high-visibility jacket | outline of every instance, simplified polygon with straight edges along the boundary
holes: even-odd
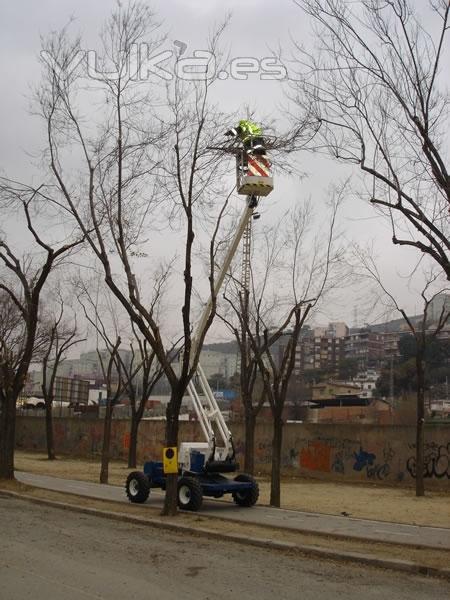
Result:
[[[250,121],[246,120],[240,120],[238,127],[239,135],[242,140],[245,141],[250,137],[261,136],[263,130],[258,125]]]

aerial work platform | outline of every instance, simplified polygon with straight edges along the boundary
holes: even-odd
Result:
[[[272,166],[270,161],[266,155],[262,155],[250,154],[243,149],[236,156],[237,182],[237,191],[239,195],[262,196],[266,196],[270,194],[274,187],[272,173]]]
[[[251,475],[241,473],[231,479],[221,474],[238,471],[232,436],[200,363],[196,367],[196,378],[189,381],[187,388],[205,441],[185,441],[178,447],[167,447],[163,449],[163,461],[146,461],[143,471],[134,471],[129,474],[126,483],[126,493],[131,502],[139,503],[147,501],[151,487],[166,490],[167,476],[178,475],[178,506],[185,510],[197,511],[201,507],[203,496],[220,497],[230,493],[237,506],[250,507],[256,503],[259,495],[259,485]],[[246,243],[244,250],[247,262],[244,268],[243,284],[248,286],[249,269],[251,221],[259,216],[255,211],[261,197],[268,196],[273,189],[272,166],[266,152],[265,142],[261,135],[250,136],[226,148],[214,148],[223,153],[233,153],[236,157],[237,193],[247,197],[236,230],[223,257],[222,263],[214,274],[214,288],[197,325],[196,333],[191,337],[191,357],[195,355],[199,341],[213,310],[214,305],[243,236]]]

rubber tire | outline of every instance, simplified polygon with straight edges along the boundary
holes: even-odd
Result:
[[[147,476],[143,472],[135,471],[130,473],[127,478],[125,487],[127,496],[130,502],[135,503],[142,503],[146,501],[149,496],[150,492],[150,482]]]
[[[200,482],[196,479],[192,477],[181,477],[178,482],[178,507],[183,510],[194,511],[198,511],[202,505],[203,499],[203,491]]]
[[[252,488],[239,492],[233,492],[232,495],[234,502],[238,505],[242,507],[250,507],[254,505],[257,501],[259,496],[259,488],[258,484],[252,476],[247,474],[238,474],[234,479],[234,481],[243,482],[249,482],[253,483]]]

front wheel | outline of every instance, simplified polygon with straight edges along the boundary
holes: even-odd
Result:
[[[238,474],[234,479],[234,481],[239,482],[244,482],[252,484],[250,488],[239,491],[232,492],[233,501],[238,505],[244,507],[250,507],[254,505],[257,501],[259,496],[259,487],[257,483],[253,477],[249,475],[245,474]]]
[[[127,496],[130,501],[134,503],[142,503],[146,501],[150,493],[150,483],[148,477],[142,472],[135,471],[130,473],[127,478],[125,487]]]
[[[178,505],[180,509],[192,511],[198,511],[202,505],[203,497],[203,493],[202,488],[198,480],[192,477],[181,477],[178,482]]]

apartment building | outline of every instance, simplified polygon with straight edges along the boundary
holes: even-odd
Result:
[[[344,357],[350,359],[357,359],[358,371],[365,371],[369,369],[376,369],[380,367],[385,357],[384,352],[382,336],[368,328],[360,328],[351,330],[349,334],[344,340]]]
[[[339,365],[344,358],[344,341],[349,330],[346,324],[342,322],[328,323],[328,325],[311,328],[305,328],[300,337],[296,353],[296,358],[295,371],[297,375],[302,374],[310,370],[325,370],[331,373],[337,373]]]

